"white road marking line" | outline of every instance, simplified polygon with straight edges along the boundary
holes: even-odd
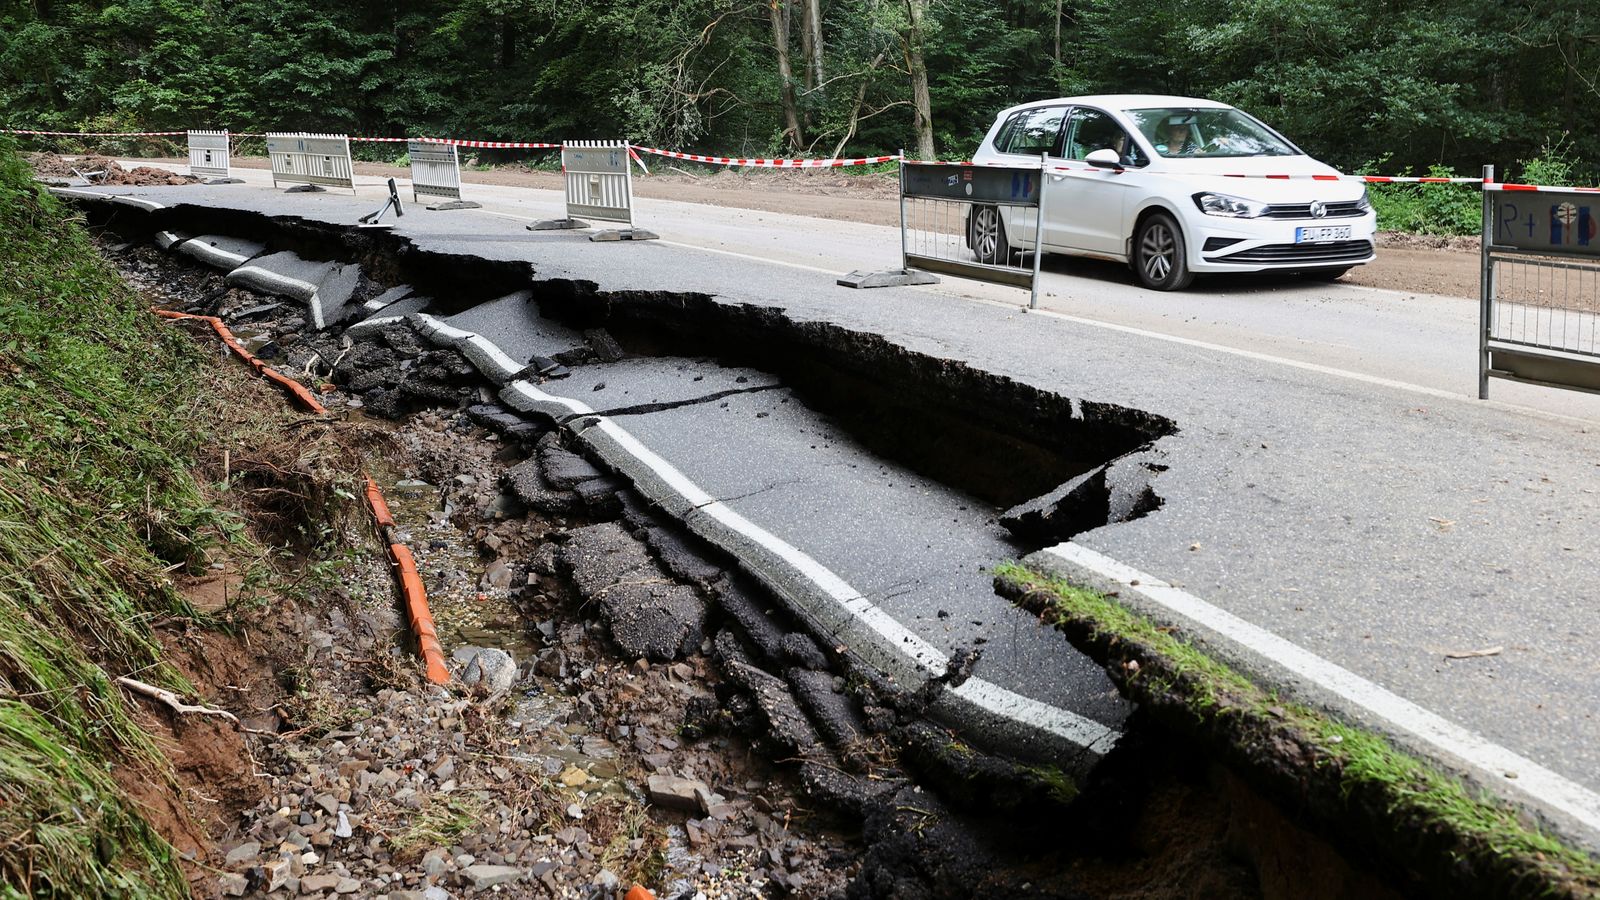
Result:
[[[1332,693],[1448,755],[1460,759],[1498,783],[1573,818],[1600,834],[1600,795],[1528,759],[1450,721],[1284,639],[1204,601],[1194,595],[1082,545],[1070,541],[1043,551],[1120,585],[1119,594],[1133,594],[1176,615],[1224,637]]]
[[[841,577],[797,547],[756,525],[710,494],[608,417],[595,415],[596,425],[684,499],[688,504],[778,556],[797,574],[817,587],[854,620],[878,636],[880,648],[902,658],[917,671],[945,672],[950,658],[865,597]],[[989,714],[1062,738],[1089,751],[1103,754],[1114,744],[1120,733],[1078,713],[1028,698],[981,678],[970,678],[950,693]],[[505,353],[482,335],[447,324],[428,314],[416,315],[425,335],[458,346],[462,344],[486,345],[503,358]],[[594,413],[583,402],[550,394],[526,381],[514,381],[505,389],[535,402],[559,404],[584,417]]]

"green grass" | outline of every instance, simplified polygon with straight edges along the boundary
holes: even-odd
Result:
[[[0,143],[0,392],[0,886],[25,896],[171,897],[188,895],[170,847],[154,833],[109,777],[113,762],[133,766],[149,778],[170,778],[169,768],[110,679],[124,674],[182,689],[182,679],[164,663],[149,626],[158,617],[190,614],[167,577],[173,569],[199,570],[221,521],[187,471],[208,437],[197,423],[204,360],[184,333],[160,324],[94,251],[85,233],[53,199],[37,190],[9,144]]]
[[[1107,596],[1012,562],[995,567],[995,576],[1021,593],[1029,608],[1043,610],[1047,621],[1084,636],[1077,643],[1107,666],[1120,666],[1117,679],[1135,701],[1175,696],[1197,720],[1232,719],[1237,734],[1251,734],[1266,743],[1282,738],[1315,748],[1305,777],[1333,777],[1344,796],[1380,797],[1390,821],[1398,828],[1455,834],[1456,851],[1479,865],[1503,865],[1502,876],[1535,896],[1589,896],[1600,892],[1600,861],[1527,823],[1513,806],[1400,749],[1383,736],[1342,722],[1319,710],[1285,701],[1240,673]]]
[[[484,812],[489,806],[486,800],[476,796],[460,794],[434,794],[429,796],[425,805],[412,818],[407,829],[389,841],[396,856],[402,858],[414,858],[435,847],[449,847],[470,830],[479,826]]]

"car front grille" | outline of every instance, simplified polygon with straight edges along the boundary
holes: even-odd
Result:
[[[1274,263],[1278,264],[1356,262],[1371,256],[1373,252],[1373,243],[1365,240],[1333,241],[1335,242],[1263,245],[1215,258],[1219,261],[1238,262]]]
[[[1280,219],[1313,219],[1310,202],[1302,204],[1285,204],[1268,206],[1262,217]],[[1359,217],[1367,211],[1361,207],[1360,201],[1326,202],[1326,212],[1324,218]]]

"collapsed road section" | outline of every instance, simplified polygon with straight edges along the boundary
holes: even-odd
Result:
[[[949,765],[969,740],[1082,771],[1100,755],[1092,744],[1068,745],[1079,711],[1053,720],[1016,716],[1051,702],[1022,692],[1048,693],[1025,671],[1007,685],[1005,669],[981,667],[1028,651],[1020,641],[997,642],[983,633],[958,635],[950,609],[935,608],[932,640],[902,625],[907,652],[838,638],[867,623],[869,643],[898,584],[873,580],[872,564],[846,571],[848,545],[815,541],[828,566],[784,538],[804,531],[805,515],[783,518],[807,499],[784,488],[871,466],[872,470],[815,512],[838,508],[857,542],[900,529],[907,514],[931,511],[961,526],[961,513],[977,508],[1010,557],[1094,525],[1141,515],[1160,505],[1148,481],[1164,467],[1154,442],[1173,431],[1170,422],[1123,408],[1072,402],[843,329],[791,322],[780,312],[712,303],[702,296],[661,294],[605,295],[573,282],[544,283],[487,300],[481,284],[504,281],[504,271],[457,270],[459,288],[446,302],[348,272],[298,259],[267,254],[249,263],[280,281],[316,268],[330,277],[297,289],[306,304],[326,302],[351,324],[341,335],[310,329],[300,304],[241,303],[238,292],[212,292],[189,301],[194,309],[264,322],[259,345],[344,404],[394,417],[422,407],[451,407],[538,446],[536,458],[497,479],[515,501],[557,516],[576,510],[612,517],[630,505],[613,471],[727,558],[698,568],[700,604],[647,572],[605,532],[572,532],[559,540],[563,562],[627,656],[665,661],[698,652],[710,654],[748,694],[771,735],[804,766],[810,787],[860,811],[887,787],[841,777],[824,749],[820,766],[804,748],[848,745],[889,708],[904,716],[928,711],[958,726],[958,742],[929,731],[898,746],[919,767],[971,782],[973,772]],[[793,479],[727,474],[700,458],[730,446],[784,466]],[[985,797],[991,809],[1015,809],[1020,798],[1060,784],[1049,770],[1005,774],[1003,797]],[[814,587],[837,587],[845,602],[813,607],[785,581],[797,573]],[[348,256],[377,271],[403,269],[370,245]],[[225,239],[167,231],[160,243],[220,247]],[[284,241],[266,240],[262,252],[311,241],[315,232],[290,224]],[[929,531],[934,566],[962,550]],[[778,599],[811,635],[771,622],[785,614],[762,597]],[[634,511],[629,526],[655,535],[670,533]],[[784,501],[773,508],[743,508],[741,502],[772,493]],[[891,668],[930,650],[908,679]],[[851,491],[869,493],[868,509],[851,508]],[[1001,622],[1018,631],[1034,624],[1024,617]],[[672,578],[695,584],[693,563]],[[839,451],[812,465],[806,451]],[[750,439],[774,419],[773,439]],[[1006,507],[1053,483],[1057,487],[1030,501]],[[684,556],[652,543],[662,560]],[[987,574],[973,597],[990,596]],[[873,519],[877,505],[899,516]],[[954,502],[925,502],[943,490]],[[1023,460],[1011,475],[1000,460]],[[1007,727],[992,730],[997,709]],[[790,529],[781,538],[765,525]]]
[[[370,408],[396,414],[408,373],[393,349],[415,340],[461,352],[505,413],[559,426],[598,464],[627,478],[634,488],[699,538],[735,559],[835,654],[844,654],[979,745],[1081,772],[1111,748],[1127,708],[1099,669],[993,593],[989,568],[1087,528],[1142,514],[1158,504],[1147,483],[1156,466],[1141,455],[1173,425],[1136,411],[1074,401],[897,348],[872,335],[799,326],[775,310],[732,310],[690,295],[604,296],[577,282],[545,283],[488,299],[468,287],[434,300],[406,286],[373,283],[355,263],[309,260],[287,249],[269,252],[259,220],[248,238],[159,231],[157,243],[228,271],[227,282],[292,299],[306,308],[304,345],[289,354],[293,368],[342,381]],[[459,285],[503,281],[500,271]],[[278,244],[311,243],[305,233]]]

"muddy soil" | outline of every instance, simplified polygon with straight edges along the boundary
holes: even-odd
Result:
[[[158,168],[141,166],[128,170],[109,157],[91,155],[74,157],[68,161],[53,153],[29,154],[29,161],[38,175],[45,178],[75,178],[80,172],[95,184],[146,186],[168,186],[200,183],[202,179]]]
[[[982,755],[827,655],[776,611],[782,605],[686,539],[627,490],[564,446],[560,434],[496,407],[470,364],[453,351],[431,350],[406,327],[391,327],[353,344],[311,333],[300,311],[222,284],[220,276],[140,244],[111,244],[105,250],[151,302],[223,317],[279,368],[308,377],[332,412],[320,420],[285,415],[281,426],[355,449],[391,500],[403,540],[415,551],[456,676],[447,688],[424,683],[396,603],[386,557],[351,499],[334,519],[274,522],[257,540],[290,551],[247,560],[222,558],[190,594],[239,625],[238,638],[186,625],[167,642],[206,700],[236,711],[255,735],[151,709],[152,725],[177,762],[181,791],[142,790],[158,826],[189,856],[199,896],[617,897],[636,881],[667,897],[1335,897],[1367,885],[1341,858],[1256,801],[1213,766],[1134,722],[1121,745],[1077,792],[1055,772]],[[262,387],[246,409],[279,402]],[[290,464],[312,451],[293,443]]]
[[[684,163],[678,172],[665,160],[647,159],[653,174],[634,180],[634,190],[643,197],[896,227],[899,223],[896,180],[892,174],[844,174],[836,170],[741,170]],[[1431,294],[1476,299],[1480,288],[1477,238],[1442,238],[1385,231],[1378,236],[1379,252],[1375,263],[1357,267],[1339,280],[1344,283],[1402,292]],[[480,184],[562,190],[561,173],[513,165],[464,171],[464,181]],[[378,163],[356,162],[356,174],[400,178],[409,177],[409,168]],[[243,168],[266,169],[266,160],[234,158],[231,164]],[[463,157],[463,169],[471,169],[472,160]]]

